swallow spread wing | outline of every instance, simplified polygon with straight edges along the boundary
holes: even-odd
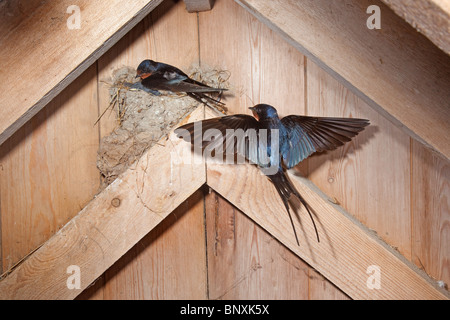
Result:
[[[137,76],[142,80],[134,84],[124,84],[132,88],[146,91],[155,95],[160,95],[159,89],[178,93],[179,92],[183,92],[197,101],[206,104],[210,102],[217,104],[224,105],[220,100],[220,94],[228,89],[214,88],[203,83],[190,78],[181,70],[173,66],[164,63],[156,62],[152,60],[145,60],[137,67]],[[219,98],[213,98],[210,94],[213,93],[219,93]]]
[[[175,133],[179,136],[192,143],[200,142],[203,148],[217,149],[226,151],[230,150],[243,156],[251,162],[259,167],[274,185],[286,208],[292,225],[297,243],[299,243],[289,208],[288,201],[292,194],[297,197],[307,210],[314,227],[318,241],[320,241],[318,232],[308,204],[292,184],[286,176],[282,166],[290,169],[314,153],[329,150],[333,150],[349,141],[370,124],[368,120],[352,118],[315,117],[291,115],[280,119],[275,108],[265,104],[260,104],[250,108],[254,116],[240,114],[214,118],[187,124],[176,129]],[[276,170],[270,172],[263,170],[274,165]],[[236,130],[241,130],[244,134],[236,135]],[[262,145],[263,132],[265,136]]]
[[[350,118],[316,117],[290,115],[281,119],[281,122],[287,129],[288,136],[287,137],[288,145],[283,149],[282,156],[284,165],[289,169],[293,167],[308,157],[315,152],[320,152],[333,150],[343,145],[348,142],[368,125],[369,121],[364,119]]]

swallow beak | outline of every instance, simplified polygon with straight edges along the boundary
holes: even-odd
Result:
[[[135,79],[140,78],[142,73],[140,69],[137,69]]]
[[[258,112],[256,112],[254,107],[249,107],[249,108],[252,112],[254,117],[259,121],[259,117],[257,113]]]
[[[142,79],[142,80],[147,78],[152,75],[152,72],[149,72],[139,73],[139,71],[136,77],[136,78],[139,77]]]

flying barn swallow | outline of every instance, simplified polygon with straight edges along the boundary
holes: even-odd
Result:
[[[239,153],[252,163],[257,165],[274,185],[285,206],[288,213],[297,243],[299,243],[289,208],[288,201],[293,194],[306,208],[315,230],[318,242],[320,242],[318,231],[308,204],[288,179],[285,174],[283,167],[290,169],[314,153],[335,149],[350,140],[370,124],[367,119],[304,116],[292,115],[280,119],[275,108],[265,104],[259,104],[250,108],[254,116],[239,114],[209,119],[183,125],[174,131],[177,135],[192,143],[196,141],[202,141],[202,148],[215,144],[222,144],[228,148],[232,143],[234,152]],[[208,129],[214,129],[222,134],[223,139],[205,141]],[[233,132],[240,129],[245,132],[244,141],[239,141],[233,136]],[[252,130],[256,133],[258,143],[252,142],[251,135],[247,133]],[[267,135],[265,144],[260,144],[263,134]],[[276,169],[270,172],[265,169],[273,165]],[[184,130],[188,130],[189,136],[186,136]],[[262,161],[263,156],[270,161]],[[278,141],[271,141],[272,136],[274,140],[278,137]]]
[[[197,101],[201,103],[207,104],[207,102],[211,102],[215,104],[224,105],[219,99],[216,99],[209,95],[212,93],[218,93],[220,94],[228,89],[214,88],[192,79],[181,70],[173,66],[164,63],[156,62],[152,60],[143,60],[137,68],[137,73],[136,78],[140,78],[142,80],[134,84],[126,84],[132,88],[139,89],[157,95],[161,94],[158,90],[165,90],[177,93],[179,92],[183,92]]]

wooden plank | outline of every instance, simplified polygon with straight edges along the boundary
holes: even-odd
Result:
[[[2,237],[3,232],[2,229],[1,208],[1,196],[2,186],[0,182],[0,274],[3,274],[3,248],[2,241],[3,235]],[[3,167],[0,163],[0,171],[4,170],[1,168]]]
[[[244,212],[252,219],[352,298],[357,299],[448,299],[445,293],[437,288],[436,284],[416,267],[397,252],[378,238],[369,230],[336,205],[307,180],[290,175],[291,180],[314,210],[316,214],[322,241],[317,243],[314,232],[305,210],[298,210],[302,223],[295,222],[299,234],[300,246],[297,246],[285,209],[275,190],[268,180],[260,174],[258,169],[249,165],[229,166],[208,163],[208,185]],[[381,271],[381,289],[370,289],[367,285],[370,276],[367,272],[370,266],[379,267]]]
[[[350,142],[334,151],[316,154],[308,159],[308,178],[331,198],[336,200],[342,207],[369,228],[375,230],[382,239],[399,250],[406,258],[411,259],[411,230],[412,226],[411,213],[410,178],[411,174],[410,143],[411,138],[400,129],[370,107],[341,84],[312,62],[308,61],[307,67],[308,79],[308,115],[321,116],[352,117],[370,119],[371,125]]]
[[[0,2],[0,30],[12,30],[21,24],[23,20],[24,20],[34,13],[43,3],[45,1],[39,0],[5,0]],[[8,36],[8,33],[0,33],[0,42],[3,37]]]
[[[309,276],[309,292],[310,290],[309,299],[312,300],[350,300],[350,298],[343,292],[324,277],[313,269],[311,269]]]
[[[300,223],[295,218],[295,224],[299,234],[300,246],[297,245],[284,207],[273,185],[260,172],[256,167],[249,165],[224,165],[207,162],[207,184],[245,213],[258,224],[309,264],[353,299],[447,299],[446,294],[437,288],[436,283],[396,251],[379,239],[376,235],[353,218],[341,208],[333,203],[309,181],[291,174],[290,177],[295,186],[314,210],[319,231],[322,237],[321,243],[316,242],[314,230],[305,210],[302,208],[297,211]],[[380,289],[372,289],[367,285],[371,274],[367,273],[371,266],[380,267],[381,285]]]
[[[109,269],[94,286],[82,294],[78,299],[117,299],[126,296],[130,298],[168,298],[185,297],[189,294],[193,297],[199,297],[199,278],[207,275],[197,272],[181,279],[181,276],[169,277],[165,276],[163,270],[173,270],[176,274],[181,275],[182,269],[189,265],[196,266],[200,271],[199,262],[205,260],[196,260],[190,259],[188,264],[183,259],[183,254],[178,255],[174,252],[190,252],[194,255],[204,242],[204,235],[201,243],[189,245],[186,241],[185,235],[198,229],[199,214],[195,206],[183,215],[184,223],[177,222],[174,229],[159,235],[162,237],[150,236],[155,242],[147,248],[149,241],[147,237],[142,240],[118,262]],[[135,68],[143,60],[148,58],[169,63],[187,71],[191,65],[199,61],[198,44],[198,35],[197,16],[187,13],[183,1],[165,0],[114,46],[99,59],[99,108],[101,113],[109,106],[110,96],[108,84],[111,80],[112,72],[124,66]],[[116,113],[107,111],[100,121],[101,137],[107,135],[117,126]],[[151,234],[159,234],[159,230],[165,230],[175,218],[171,216],[164,220]],[[190,289],[186,287],[178,293],[172,291],[179,286],[192,280],[198,283]],[[143,289],[142,283],[148,284],[149,279],[156,281],[161,287],[150,285],[151,290]],[[166,243],[179,243],[169,248],[165,246],[164,250],[160,250],[160,246]],[[134,286],[129,283],[130,279],[137,281],[137,290],[133,290]],[[162,262],[158,264],[152,264],[155,259]],[[173,50],[175,45],[179,50]],[[180,56],[179,51],[185,53]],[[189,246],[189,250],[182,248]],[[144,245],[146,249],[142,250]]]
[[[204,198],[202,190],[198,190],[165,219],[103,274],[100,280],[101,285],[82,293],[77,299],[135,300],[186,299],[191,300],[206,299],[207,288],[204,207]]]
[[[450,58],[379,1],[365,1],[348,0],[344,1],[308,0],[300,2],[292,0],[261,1],[257,0],[235,0],[239,3],[271,28],[280,34],[291,44],[347,86],[367,103],[400,127],[413,137],[439,153],[446,159],[450,159],[450,136],[448,124],[450,120],[450,62]],[[380,5],[382,13],[382,30],[370,30],[365,26],[369,16],[366,12],[367,8],[374,4]]]
[[[207,299],[207,286],[204,208],[204,199],[202,190],[198,190],[164,220],[141,241],[137,244],[128,259],[121,259],[117,265],[105,272],[105,280],[104,299],[110,300],[125,299],[163,300],[170,299],[186,299],[190,300]],[[130,285],[130,279],[137,279],[136,284]],[[129,268],[135,272],[128,272]]]
[[[194,12],[207,11],[212,9],[214,4],[214,0],[184,0],[186,6],[186,10],[191,13]]]
[[[191,164],[184,161],[175,161],[187,151],[182,140],[171,134],[170,140],[163,139],[156,145],[143,155],[136,165],[128,170],[92,201],[73,219],[69,223],[0,282],[0,299],[71,299],[75,297],[148,233],[202,185],[206,180],[204,163],[196,164],[193,158]],[[79,266],[81,278],[80,290],[69,290],[67,284],[68,277],[67,270],[68,266]],[[203,119],[205,109],[201,106],[187,118],[193,121]]]
[[[441,49],[448,54],[450,54],[450,2],[446,0],[424,0],[420,1],[408,0],[381,0],[386,4],[400,16],[413,26],[417,30],[422,33]]]
[[[206,197],[205,204],[207,236],[207,248],[209,299],[234,299],[308,299],[309,289],[309,266],[278,242],[272,236],[262,229],[226,200],[212,190]]]
[[[187,13],[182,2],[171,0],[166,0],[157,7],[124,37],[98,60],[99,70],[99,108],[101,113],[109,107],[110,99],[109,85],[113,72],[118,69],[125,66],[136,68],[140,62],[146,59],[151,59],[171,64],[187,72],[188,68],[199,61],[197,17]],[[100,121],[101,138],[109,134],[117,125],[117,113],[107,111]],[[177,50],[172,49],[176,46]]]
[[[305,57],[288,43],[278,34],[259,21],[235,2],[227,0],[217,0],[213,11],[199,13],[200,54],[202,65],[216,66],[222,70],[229,70],[231,89],[226,95],[225,100],[230,113],[250,114],[248,107],[258,103],[267,103],[275,105],[280,115],[297,114],[306,114],[307,95],[306,93],[307,81],[305,69]],[[220,270],[214,282],[210,278],[210,298],[217,297],[223,295],[224,289],[228,287],[243,274],[233,270],[244,266],[249,267],[248,260],[244,252],[254,252],[255,243],[245,233],[236,233],[234,242],[240,245],[233,249],[229,247],[223,254],[214,258],[219,268],[224,265],[224,261],[229,261],[228,255],[233,255],[234,266],[230,266],[230,274],[225,274],[226,270]],[[277,293],[272,294],[282,296],[285,291],[285,297],[291,299],[296,295],[298,299],[309,297],[305,292],[300,293],[300,288],[292,288],[291,283],[284,282],[276,271],[269,281],[270,276],[264,271],[263,276],[268,282],[277,281]],[[271,295],[267,292],[256,293],[257,289],[266,288],[261,282],[254,281],[241,284],[249,287],[244,288],[239,287],[228,293],[227,297],[238,295],[245,299],[244,291],[250,292],[255,296]],[[252,226],[248,220],[237,215],[235,223],[245,224],[241,227],[255,228],[260,238],[266,234],[257,227]],[[323,287],[315,286],[310,295],[314,297],[327,296],[320,291]],[[281,247],[271,243],[283,257],[291,257]],[[285,270],[290,269],[278,260],[279,255],[273,255],[274,262]],[[295,168],[306,174],[307,170],[307,161]],[[294,258],[286,258],[296,266],[303,265]],[[231,227],[220,224],[214,228],[223,230]],[[293,276],[302,284],[306,282],[299,280],[300,274]],[[326,288],[335,288],[329,282]],[[306,274],[314,272],[310,269]],[[225,221],[220,218],[219,222]]]
[[[285,41],[279,36],[233,1],[223,0],[217,0],[213,11],[199,13],[200,55],[202,64],[216,67],[221,70],[227,70],[230,74],[229,81],[231,85],[230,92],[225,95],[226,106],[230,113],[252,114],[248,108],[258,103],[272,104],[278,108],[281,114],[296,113],[300,114],[304,112],[305,103],[304,84],[304,56]],[[288,73],[290,78],[285,78]]]
[[[130,251],[103,274],[93,287],[86,290],[77,299],[170,299],[185,298],[189,296],[194,299],[201,297],[200,288],[202,281],[206,280],[206,273],[199,272],[205,259],[204,244],[203,210],[194,206],[188,210],[186,206],[193,202],[190,197],[185,203],[133,247]],[[165,0],[134,28],[98,60],[99,70],[99,108],[101,113],[109,106],[110,98],[109,85],[113,71],[125,66],[136,68],[141,61],[147,58],[168,63],[187,71],[191,65],[199,61],[197,16],[187,13],[183,1]],[[99,122],[101,137],[109,134],[117,125],[117,113],[107,111]],[[192,255],[192,259],[186,259],[184,254],[188,252]],[[199,227],[200,217],[202,222],[201,240]],[[189,242],[185,240],[188,234],[192,236]],[[190,272],[190,267],[196,268],[196,272]],[[170,276],[166,275],[168,270],[174,272]],[[201,249],[202,259],[194,258],[200,254]],[[167,243],[175,244],[168,248]],[[187,272],[190,276],[181,276]],[[173,50],[175,45],[179,50]],[[195,283],[191,287],[188,283]],[[203,298],[207,293],[203,292]],[[189,211],[184,212],[182,208]]]
[[[226,0],[216,0],[215,10],[199,14],[200,51],[202,64],[216,66],[220,69],[229,71],[231,88],[225,96],[226,106],[230,114],[251,114],[249,107],[259,103],[267,103],[276,107],[280,115],[297,114],[306,114],[306,89],[305,56],[295,49],[281,37],[255,18],[235,2]],[[306,162],[297,167],[302,172],[306,172]],[[231,50],[224,50],[224,48],[234,48]],[[227,24],[227,28],[222,27]]]
[[[26,124],[0,147],[0,208],[3,233],[2,242],[3,270],[8,270],[21,259],[51,237],[84,207],[98,190],[99,174],[96,164],[98,145],[98,128],[92,126],[98,116],[97,109],[97,72],[95,64],[87,70],[30,121]]]
[[[0,145],[15,132],[93,63],[163,0],[147,0],[129,1],[126,5],[121,1],[105,2],[82,0],[77,1],[77,5],[80,10],[80,29],[69,29],[67,21],[73,18],[74,12],[67,14],[68,8],[73,5],[73,1],[64,1],[47,1],[33,10],[32,14],[27,15],[14,30],[3,29],[0,33],[7,35],[0,39],[0,64],[4,66],[0,72],[0,91],[9,93],[2,96],[0,112]]]
[[[412,147],[412,188],[411,192],[412,198],[412,218],[414,222],[412,243],[413,261],[421,268],[434,278],[442,281],[448,285],[450,284],[450,270],[448,266],[448,261],[450,261],[450,230],[449,226],[450,220],[450,163],[441,159],[418,143],[413,140]]]

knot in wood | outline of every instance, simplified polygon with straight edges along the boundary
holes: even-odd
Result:
[[[112,206],[117,208],[118,207],[120,206],[121,202],[122,201],[118,198],[114,198],[111,202],[111,204]]]

